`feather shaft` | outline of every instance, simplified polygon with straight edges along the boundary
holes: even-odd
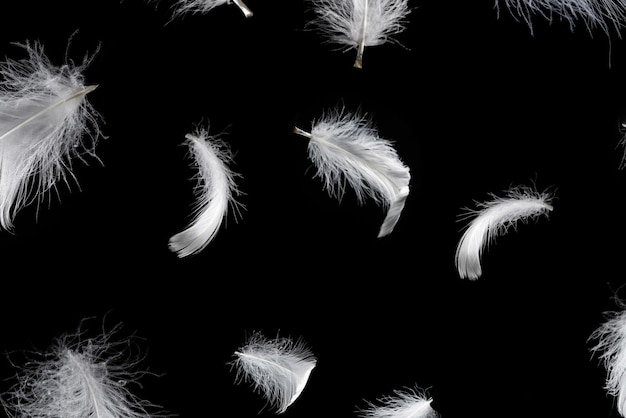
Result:
[[[369,0],[364,0],[364,9],[362,19],[361,27],[361,31],[358,43],[357,49],[357,53],[354,64],[353,64],[355,68],[362,68],[363,62],[363,56],[365,48],[368,14]]]

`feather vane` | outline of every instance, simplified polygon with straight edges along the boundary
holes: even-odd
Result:
[[[329,42],[340,45],[346,50],[356,48],[357,54],[354,64],[355,68],[362,68],[363,56],[365,47],[380,45],[392,40],[394,36],[406,29],[406,19],[410,11],[407,0],[348,0],[344,1],[326,0],[311,0],[316,17],[308,25],[316,28]]]
[[[519,186],[509,189],[504,197],[499,197],[491,193],[492,200],[485,202],[478,203],[478,209],[470,210],[465,214],[465,218],[472,218],[457,245],[455,261],[460,277],[474,280],[480,277],[482,273],[481,262],[481,256],[484,249],[499,236],[504,234],[511,228],[516,228],[518,220],[524,222],[554,210],[551,204],[552,195],[547,192],[539,193],[528,187]]]
[[[325,190],[341,201],[347,183],[355,192],[359,203],[363,203],[367,195],[378,204],[383,206],[388,211],[379,230],[378,237],[384,237],[392,232],[399,219],[409,194],[410,170],[401,160],[391,141],[380,137],[371,122],[363,114],[334,110],[313,121],[310,133],[296,127],[293,132],[309,138],[308,155],[317,168],[316,177],[322,178]]]
[[[175,6],[174,17],[177,17],[187,13],[197,13],[204,14],[209,12],[215,8],[222,5],[234,4],[239,8],[246,18],[252,17],[253,13],[242,0],[178,0]]]
[[[245,381],[251,381],[255,390],[263,394],[270,405],[276,408],[276,414],[282,414],[300,396],[308,381],[311,373],[316,365],[317,360],[310,349],[300,340],[295,341],[285,337],[273,339],[268,339],[259,332],[254,332],[243,347],[235,352],[236,358],[231,364],[236,370],[238,382]]]
[[[39,43],[32,44],[22,44],[28,54],[28,58],[21,60],[8,59],[0,65],[0,149],[0,227],[12,232],[14,216],[33,200],[39,202],[61,181],[68,182],[69,177],[75,179],[71,171],[73,158],[84,160],[84,156],[88,154],[95,157],[94,149],[99,136],[98,115],[84,97],[97,86],[84,86],[82,72],[88,62],[80,66],[66,65],[55,67],[43,53],[43,48]]]
[[[227,215],[230,206],[237,208],[239,204],[234,197],[239,192],[235,180],[236,174],[227,165],[232,162],[233,156],[229,146],[218,137],[210,136],[207,128],[197,128],[193,134],[187,134],[185,143],[188,147],[193,164],[198,170],[196,177],[197,183],[195,188],[196,196],[193,211],[193,219],[185,229],[171,237],[169,241],[169,248],[180,258],[186,257],[201,251],[214,239]]]

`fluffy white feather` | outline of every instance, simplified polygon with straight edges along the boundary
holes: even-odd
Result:
[[[409,193],[410,170],[401,160],[391,141],[381,138],[370,120],[363,115],[356,112],[347,112],[342,109],[336,109],[328,112],[312,122],[312,128],[310,133],[296,127],[293,132],[309,138],[308,155],[317,168],[316,177],[322,178],[325,187],[331,195],[341,200],[344,194],[346,183],[354,189],[359,203],[363,202],[366,196],[370,196],[377,203],[387,209],[387,213],[378,233],[378,237],[386,236],[392,232],[399,219]]]
[[[533,33],[532,16],[539,15],[551,22],[555,19],[561,19],[567,21],[572,31],[578,22],[582,20],[589,31],[597,27],[608,33],[612,26],[619,31],[623,27],[626,20],[626,0],[496,0],[496,7],[499,13],[500,6],[502,2],[514,17],[524,20]]]
[[[618,300],[620,311],[608,312],[604,313],[606,321],[593,331],[589,338],[590,341],[593,340],[597,342],[590,350],[594,355],[598,355],[607,372],[605,387],[608,393],[617,398],[617,405],[618,411],[621,416],[626,416],[626,305],[622,302]]]
[[[310,0],[316,17],[307,26],[317,29],[328,42],[340,45],[345,51],[356,47],[357,53],[353,67],[362,68],[363,54],[365,47],[380,45],[393,40],[393,37],[406,29],[406,20],[409,13],[408,0]]]
[[[178,0],[174,7],[174,17],[176,17],[188,13],[202,13],[200,14],[208,13],[216,7],[223,5],[234,4],[239,8],[246,18],[253,16],[253,13],[242,0]]]
[[[43,48],[39,43],[18,45],[26,50],[28,57],[21,60],[8,59],[0,64],[0,161],[0,226],[12,232],[14,216],[32,201],[40,202],[61,180],[67,183],[70,178],[74,178],[71,171],[73,158],[83,159],[86,154],[95,155],[95,146],[100,133],[97,121],[99,116],[84,97],[97,86],[85,86],[82,73],[88,61],[77,67],[69,63],[59,67],[53,66],[43,52]]]
[[[427,397],[426,393],[422,390],[418,388],[413,388],[402,390],[395,390],[393,396],[385,396],[378,399],[376,403],[371,402],[367,402],[367,408],[358,411],[360,417],[365,418],[436,418],[439,414],[431,407],[432,398]]]
[[[82,332],[61,336],[48,351],[28,354],[29,358],[21,368],[16,377],[17,381],[10,390],[3,395],[2,402],[8,416],[16,418],[145,418],[157,416],[149,414],[148,409],[157,408],[154,404],[138,398],[127,388],[132,384],[138,384],[137,380],[146,373],[134,370],[140,359],[131,352],[130,338],[112,342],[113,335],[120,329],[119,325],[112,330],[87,340],[81,340]]]
[[[468,211],[463,218],[473,218],[461,238],[457,246],[455,261],[460,277],[474,280],[480,277],[482,273],[481,262],[481,256],[484,249],[499,236],[507,232],[511,227],[515,229],[518,221],[525,222],[553,210],[551,203],[552,195],[547,192],[539,193],[528,187],[520,186],[508,190],[504,198],[491,194],[492,200],[485,202],[477,203],[478,209]]]
[[[232,161],[233,157],[229,146],[216,136],[210,136],[207,128],[197,128],[193,134],[187,134],[185,143],[188,147],[193,166],[198,169],[196,177],[197,183],[195,188],[196,196],[193,211],[193,218],[187,228],[171,237],[169,241],[169,248],[181,258],[194,254],[204,249],[214,238],[227,215],[230,206],[237,208],[239,204],[234,197],[239,192],[235,180],[236,174],[228,166]]]
[[[284,337],[273,339],[268,339],[259,332],[254,332],[243,347],[235,352],[236,359],[230,364],[236,369],[236,382],[247,381],[252,383],[255,390],[263,394],[269,404],[276,408],[278,414],[284,413],[287,409],[301,394],[317,361],[310,349],[300,340],[295,341]]]

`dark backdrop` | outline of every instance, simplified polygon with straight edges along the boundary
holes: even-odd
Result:
[[[619,34],[534,16],[533,30],[491,0],[413,1],[406,30],[392,43],[365,49],[363,69],[352,68],[355,51],[341,52],[305,27],[313,15],[302,0],[246,0],[255,15],[247,20],[234,5],[221,6],[204,15],[188,15],[170,22],[172,1],[62,0],[3,4],[4,23],[0,27],[0,55],[20,60],[25,52],[12,43],[39,40],[51,61],[61,66],[66,55],[79,64],[85,54],[96,54],[84,73],[85,83],[100,86],[87,97],[102,118],[98,158],[74,163],[78,185],[63,186],[38,210],[32,205],[19,212],[14,233],[0,233],[2,276],[1,351],[45,350],[57,336],[75,331],[81,319],[89,317],[88,332],[97,333],[105,324],[124,323],[122,334],[136,333],[145,356],[140,366],[160,375],[146,377],[131,390],[181,417],[214,416],[239,418],[274,415],[248,384],[237,385],[227,363],[252,331],[304,339],[319,359],[302,396],[284,414],[290,417],[351,417],[367,401],[413,385],[427,389],[442,417],[569,416],[619,417],[614,400],[603,390],[605,371],[590,351],[589,335],[604,321],[603,313],[619,309],[613,297],[622,296],[626,199],[626,172],[619,169],[623,153],[620,126],[626,119],[626,45]],[[308,131],[314,118],[338,104],[370,113],[381,136],[390,139],[412,172],[411,191],[399,222],[390,237],[375,238],[385,213],[370,200],[359,206],[350,190],[340,203],[325,192],[307,156],[307,140],[291,132],[296,125]],[[180,260],[168,249],[168,239],[187,225],[193,200],[193,173],[182,142],[195,125],[207,122],[232,147],[243,209],[239,218],[231,214],[213,242],[200,254]],[[474,282],[458,278],[453,256],[465,222],[458,220],[464,208],[518,183],[555,190],[554,212],[498,238],[483,256],[483,276]],[[16,370],[5,357],[0,358],[1,388],[7,390]]]

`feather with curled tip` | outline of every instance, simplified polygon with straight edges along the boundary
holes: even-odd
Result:
[[[379,137],[370,120],[363,115],[356,112],[352,113],[338,109],[326,113],[319,119],[313,121],[310,133],[296,127],[293,132],[309,138],[308,149],[309,157],[317,168],[316,177],[322,178],[326,189],[339,200],[343,197],[346,183],[352,187],[356,193],[359,203],[364,202],[365,196],[369,196],[386,208],[387,214],[379,230],[378,237],[384,237],[392,232],[399,219],[409,194],[410,170],[401,160],[391,141]]]
[[[590,32],[597,27],[608,34],[611,27],[616,28],[618,35],[626,20],[626,0],[496,0],[496,6],[498,13],[502,2],[515,18],[524,20],[533,33],[532,16],[537,15],[551,21],[556,18],[567,21],[572,31],[578,21],[582,21]]]
[[[377,403],[371,402],[367,402],[367,408],[359,409],[358,414],[361,418],[438,418],[438,413],[431,407],[432,398],[427,397],[424,391],[418,388],[411,388],[413,389],[395,390],[393,396],[387,396],[377,399]]]
[[[551,204],[552,195],[547,192],[539,193],[529,187],[519,186],[508,190],[505,197],[499,197],[491,193],[492,200],[478,203],[478,208],[474,210],[469,210],[463,218],[473,218],[461,238],[456,249],[455,261],[460,277],[474,280],[480,277],[482,273],[480,261],[483,250],[498,236],[502,235],[511,228],[516,228],[518,220],[524,222],[554,210]]]
[[[233,195],[240,193],[234,180],[237,175],[227,166],[232,160],[232,154],[228,145],[218,137],[210,136],[207,129],[197,128],[193,134],[187,134],[185,143],[188,147],[194,165],[197,169],[196,200],[194,204],[193,219],[187,228],[171,237],[169,241],[169,248],[181,258],[194,254],[202,250],[214,239],[228,212],[229,206],[238,207]]]
[[[113,336],[120,330],[121,324],[93,338],[82,340],[84,331],[61,336],[47,352],[27,353],[27,360],[16,376],[16,383],[2,396],[2,405],[10,418],[148,418],[158,416],[147,411],[150,409],[158,410],[158,406],[139,398],[129,390],[130,384],[138,384],[138,379],[147,373],[134,369],[141,359],[131,352],[131,339],[123,339],[113,341]]]
[[[269,404],[276,408],[276,414],[282,414],[300,396],[309,379],[310,375],[316,364],[317,360],[309,348],[300,340],[295,341],[284,337],[272,339],[268,339],[259,332],[254,332],[243,347],[234,353],[236,357],[230,364],[236,371],[236,382],[249,381],[253,384],[255,390],[263,394]]]
[[[605,383],[605,388],[610,395],[617,397],[617,406],[619,414],[624,417],[626,416],[626,304],[618,299],[617,301],[620,311],[604,312],[605,321],[590,334],[588,341],[597,341],[590,349],[594,355],[598,355],[607,372]]]
[[[242,0],[178,0],[174,7],[174,18],[187,13],[202,13],[200,14],[208,13],[216,7],[223,5],[234,4],[239,8],[246,18],[252,17],[253,13]]]
[[[342,1],[330,0],[310,0],[316,17],[306,25],[316,29],[326,38],[328,42],[340,45],[346,50],[356,48],[357,52],[353,67],[362,68],[364,47],[380,45],[393,40],[393,36],[405,30],[406,26],[406,19],[410,11],[407,0],[346,0]]]
[[[12,232],[14,218],[21,209],[33,201],[39,202],[61,181],[68,183],[69,178],[74,179],[71,169],[73,158],[83,159],[86,154],[95,156],[94,149],[99,136],[98,115],[84,97],[97,86],[84,86],[82,73],[88,61],[79,66],[68,64],[58,67],[53,66],[43,52],[43,48],[39,43],[18,45],[26,49],[28,57],[21,60],[8,59],[0,64],[0,161],[0,227]]]

